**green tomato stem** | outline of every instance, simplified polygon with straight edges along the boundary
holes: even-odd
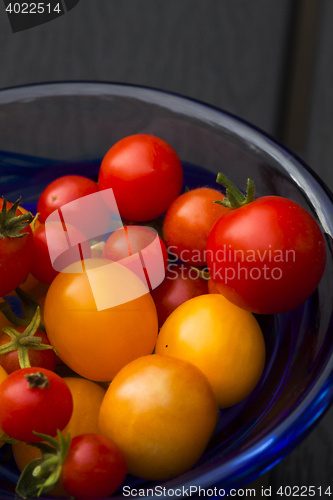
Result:
[[[217,200],[213,202],[232,209],[239,208],[254,201],[255,197],[255,186],[252,180],[248,179],[247,183],[247,187],[246,196],[222,173],[218,173],[216,181],[217,182],[222,185],[226,188],[226,197],[223,201]]]
[[[41,338],[35,336],[40,324],[41,317],[40,314],[40,307],[38,306],[34,315],[31,321],[22,334],[13,328],[11,327],[5,327],[2,329],[12,340],[4,345],[0,346],[0,355],[17,350],[18,354],[19,364],[21,368],[31,367],[29,356],[29,349],[36,350],[41,350],[52,349],[56,352],[53,346],[41,343]]]
[[[42,458],[30,462],[23,471],[19,479],[15,490],[18,495],[24,498],[30,498],[38,496],[49,491],[58,483],[61,473],[63,464],[66,459],[71,442],[70,432],[65,439],[58,428],[57,433],[58,441],[47,435],[35,432],[34,433],[45,441],[43,442],[29,444],[38,448],[42,453]]]
[[[16,216],[16,211],[21,201],[21,196],[7,211],[7,202],[3,196],[3,203],[2,208],[0,214],[0,238],[3,239],[7,237],[16,238],[21,238],[28,234],[27,232],[21,234],[21,231],[31,223],[34,219],[33,215],[29,212]]]

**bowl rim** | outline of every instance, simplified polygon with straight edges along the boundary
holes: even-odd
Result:
[[[272,430],[266,433],[254,444],[250,445],[234,457],[215,465],[213,470],[201,471],[205,466],[200,466],[195,470],[196,474],[193,479],[193,469],[179,477],[162,484],[167,488],[189,488],[194,486],[208,489],[215,486],[227,485],[232,475],[236,473],[241,486],[266,472],[274,466],[306,436],[327,410],[333,399],[333,355],[331,355],[323,369],[302,401]],[[327,199],[328,204],[333,207],[333,195],[331,191],[320,178],[316,172],[294,153],[269,134],[258,127],[235,115],[220,108],[191,97],[187,97],[178,93],[147,86],[119,82],[87,80],[66,80],[24,84],[0,88],[0,106],[3,104],[33,97],[41,97],[40,91],[45,97],[75,94],[79,96],[78,89],[84,95],[91,95],[92,89],[96,87],[96,95],[100,95],[101,90],[108,88],[114,91],[127,91],[142,99],[147,93],[151,96],[159,97],[163,96],[164,107],[173,100],[176,106],[181,102],[185,104],[185,109],[194,108],[199,117],[214,114],[213,118],[219,116],[246,134],[247,138],[256,137],[261,140],[255,142],[260,148],[272,153],[278,154],[278,159],[282,157],[297,169],[304,169],[303,173],[316,182]],[[278,451],[274,457],[269,455],[269,450],[272,444],[278,440],[281,444]],[[250,468],[249,463],[260,456],[260,470],[255,465]],[[301,418],[307,423],[299,429],[295,429],[296,423]],[[222,470],[228,465],[228,474],[223,477]],[[307,182],[299,187],[306,192]],[[58,93],[51,93],[56,88]],[[148,496],[155,499],[155,495]],[[184,478],[180,483],[179,478]]]

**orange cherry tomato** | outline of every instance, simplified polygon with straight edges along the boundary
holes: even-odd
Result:
[[[202,372],[191,363],[167,356],[149,355],[137,359],[125,366],[116,376],[109,386],[100,410],[99,425],[102,433],[114,441],[124,453],[130,474],[151,480],[164,480],[180,474],[191,468],[203,453],[214,430],[217,419],[217,407],[215,397],[209,382]]]
[[[122,367],[137,357],[149,354],[153,351],[158,333],[158,325],[156,309],[152,298],[140,279],[133,273],[120,264],[111,262],[105,259],[88,259],[84,261],[86,272],[79,272],[75,265],[70,272],[61,272],[53,281],[46,295],[44,314],[45,325],[48,337],[62,361],[77,373],[86,378],[97,381],[110,381]],[[96,303],[101,304],[102,309],[98,311]],[[90,281],[95,283],[93,290]],[[134,296],[138,298],[126,300]]]
[[[240,308],[231,303],[221,295],[215,294],[209,294],[193,298],[178,307],[169,317],[161,328],[155,350],[156,354],[166,354],[192,362],[205,373],[214,390],[219,406],[223,408],[236,404],[249,395],[258,382],[263,371],[265,360],[265,343],[259,324],[251,313]]]

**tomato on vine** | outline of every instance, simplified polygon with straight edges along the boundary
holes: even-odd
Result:
[[[240,307],[256,313],[269,314],[280,313],[295,309],[305,301],[314,291],[318,285],[324,272],[326,261],[326,249],[325,242],[321,229],[315,220],[303,207],[288,199],[276,196],[265,196],[254,200],[254,184],[248,180],[248,190],[245,197],[224,175],[219,174],[217,180],[227,187],[228,200],[225,204],[232,209],[216,222],[209,235],[207,245],[207,263],[210,275],[219,292],[232,302]]]
[[[47,435],[38,432],[38,437],[46,442],[34,445],[43,451],[43,457],[32,461],[24,470],[17,484],[16,493],[24,498],[38,496],[42,493],[48,492],[55,487],[59,481],[67,494],[80,500],[105,498],[115,492],[125,479],[127,471],[127,465],[123,453],[115,443],[107,437],[94,433],[82,434],[71,439],[69,433],[65,439],[58,430],[58,441]]]

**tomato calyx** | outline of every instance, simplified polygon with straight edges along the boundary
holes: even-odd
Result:
[[[58,428],[57,435],[59,441],[52,437],[41,433],[33,432],[45,442],[31,443],[27,444],[37,447],[42,453],[42,457],[34,460],[29,463],[22,472],[16,487],[16,493],[23,498],[28,498],[39,497],[42,493],[46,493],[52,489],[58,483],[62,470],[62,466],[66,459],[71,443],[71,437],[69,431],[65,439]]]
[[[24,375],[29,384],[29,388],[34,388],[45,389],[46,387],[50,387],[50,382],[47,376],[43,373],[39,371],[38,372],[32,373],[31,373]]]
[[[29,212],[16,216],[16,211],[21,201],[21,196],[8,210],[6,200],[3,196],[3,203],[2,208],[0,214],[0,238],[5,239],[6,237],[17,238],[21,238],[28,234],[27,232],[21,233],[22,230],[26,227],[34,220],[34,216]]]
[[[255,197],[255,186],[252,180],[248,178],[247,184],[247,188],[246,195],[243,194],[226,176],[220,172],[217,176],[216,182],[222,185],[226,188],[226,197],[223,201],[219,200],[213,202],[228,208],[232,209],[236,209],[241,207],[254,201]]]
[[[31,321],[22,334],[14,328],[10,327],[5,327],[1,330],[10,337],[10,341],[0,347],[0,355],[2,355],[17,350],[18,352],[18,357],[20,368],[24,368],[31,367],[29,356],[29,349],[36,350],[43,350],[50,349],[55,350],[51,345],[43,344],[41,342],[41,338],[35,335],[39,327],[41,318],[40,313],[40,307],[38,306],[34,315]]]

